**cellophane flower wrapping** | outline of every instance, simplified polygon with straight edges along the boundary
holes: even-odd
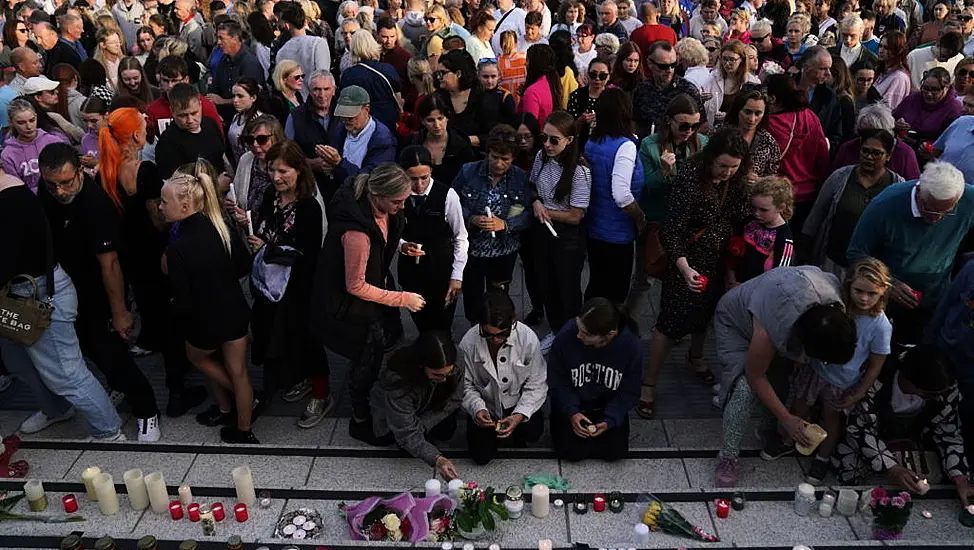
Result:
[[[357,504],[342,506],[349,529],[349,535],[352,540],[401,540],[411,538],[413,530],[413,522],[408,519],[408,514],[416,506],[416,500],[410,493],[406,492],[389,499],[382,499],[378,497],[370,497]]]
[[[870,505],[873,515],[873,526],[887,531],[898,532],[902,531],[909,520],[913,505],[912,497],[905,490],[896,494],[891,494],[881,487],[876,487],[870,493]]]
[[[453,513],[456,505],[454,501],[444,494],[436,496],[420,498],[415,500],[415,505],[407,515],[413,529],[408,539],[412,544],[423,541],[436,542],[452,539],[451,525],[453,520]]]
[[[648,503],[646,511],[642,516],[642,520],[651,530],[703,542],[719,542],[719,538],[690,523],[680,512],[658,499],[653,499]]]

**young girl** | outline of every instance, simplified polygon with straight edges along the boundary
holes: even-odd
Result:
[[[888,291],[891,285],[891,275],[886,265],[875,258],[863,258],[850,269],[842,283],[842,298],[848,313],[856,322],[858,339],[855,353],[851,361],[843,365],[813,361],[800,370],[793,379],[788,401],[796,416],[807,418],[812,407],[820,401],[822,405],[822,426],[829,436],[820,444],[805,480],[813,484],[821,484],[828,471],[829,460],[843,433],[843,416],[864,397],[879,375],[890,350],[892,327],[884,312],[888,299]],[[773,460],[791,452],[792,443],[779,441],[773,442],[761,452],[761,457],[766,460]]]
[[[758,179],[749,185],[750,201],[755,217],[744,227],[743,237],[733,239],[731,245],[731,255],[740,252],[733,267],[729,269],[728,280],[731,287],[738,285],[776,267],[791,265],[794,248],[792,232],[787,222],[792,216],[794,196],[791,183],[785,178],[773,176]]]

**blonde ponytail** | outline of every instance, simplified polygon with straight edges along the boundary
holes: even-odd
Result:
[[[202,162],[198,162],[193,167],[191,174],[179,169],[165,184],[178,187],[177,196],[180,200],[187,200],[194,212],[200,212],[208,218],[218,233],[228,254],[232,254],[231,235],[223,217],[223,211],[212,179]]]

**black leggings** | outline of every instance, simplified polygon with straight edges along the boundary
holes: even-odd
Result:
[[[597,297],[604,297],[617,304],[622,304],[627,298],[631,281],[634,258],[634,246],[632,242],[624,244],[611,243],[588,237],[587,250],[589,255],[590,279],[585,292],[585,300]]]
[[[557,334],[567,321],[578,315],[582,304],[581,277],[585,259],[585,248],[584,227],[554,222],[553,225],[558,235],[557,239],[543,225],[534,229],[536,268],[538,278],[545,287],[545,308],[551,332]]]
[[[470,256],[464,271],[463,291],[464,313],[467,320],[473,324],[479,322],[480,313],[483,305],[484,294],[486,290],[497,288],[509,290],[517,255],[516,251],[503,256],[488,258]]]

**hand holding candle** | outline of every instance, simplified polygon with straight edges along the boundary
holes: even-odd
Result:
[[[485,210],[487,218],[492,220],[493,219],[493,215],[491,211],[489,206],[485,206]],[[492,238],[496,238],[496,233],[495,231],[491,231],[490,233]]]
[[[249,210],[245,212],[246,217],[248,226],[248,236],[254,237],[254,230],[253,225],[252,214]]]

